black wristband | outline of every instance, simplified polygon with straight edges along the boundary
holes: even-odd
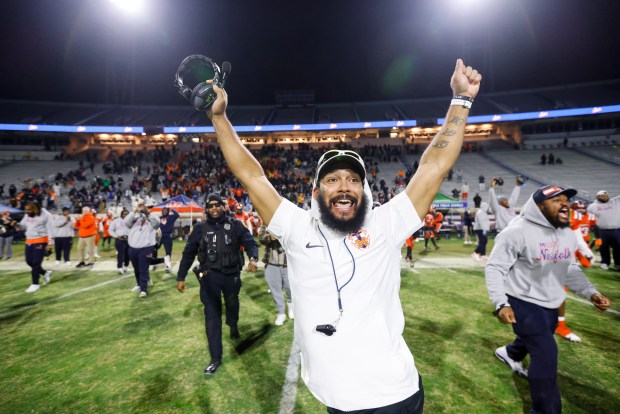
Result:
[[[496,318],[501,310],[502,309],[506,307],[510,307],[511,306],[507,303],[503,303],[505,304],[501,304],[496,310],[492,312],[493,314]]]
[[[454,98],[452,99],[466,100],[472,103],[474,102],[474,99],[470,97],[461,95],[456,95],[452,97]]]

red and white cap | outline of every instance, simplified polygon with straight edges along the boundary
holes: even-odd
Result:
[[[577,194],[577,190],[573,189],[566,189],[562,187],[554,185],[549,185],[539,188],[533,195],[533,199],[537,204],[541,203],[545,200],[558,196],[564,193],[569,199],[573,197]]]

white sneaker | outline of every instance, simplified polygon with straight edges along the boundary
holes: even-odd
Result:
[[[26,289],[25,293],[33,293],[40,289],[40,285],[36,284],[31,284],[28,289]]]
[[[147,286],[152,286],[154,285],[152,280],[150,280],[147,282]]]
[[[286,315],[284,314],[278,314],[274,323],[275,325],[279,326],[283,325],[285,320],[286,320]]]
[[[294,307],[292,302],[288,302],[288,315],[289,319],[294,319]]]
[[[128,272],[128,266],[124,266],[123,269],[124,272]]]
[[[97,258],[101,258],[101,256],[97,254],[95,254],[94,257]]]
[[[609,266],[607,264],[603,263],[601,263],[600,266],[600,268],[604,270],[608,270],[609,268]]]
[[[123,268],[118,268],[118,272],[119,274],[123,274],[124,272]]]
[[[565,336],[564,337],[564,338],[571,342],[581,342],[581,338],[577,335],[572,332]]]
[[[138,285],[134,286],[131,290],[131,292],[138,292],[140,291],[140,287]]]
[[[502,346],[504,347],[497,348],[495,352],[496,357],[510,367],[512,371],[523,377],[528,378],[528,371],[524,368],[522,363],[514,360],[508,356],[506,346]]]
[[[148,295],[148,293],[144,291],[141,291],[139,294],[139,298],[146,298]]]
[[[480,256],[476,253],[474,253],[476,252],[472,253],[471,257],[476,261],[479,261],[480,260]]]
[[[69,261],[67,261],[63,264],[68,267],[72,265],[73,264]]]
[[[52,271],[48,271],[50,270],[46,271],[44,275],[43,274],[43,279],[44,283],[42,284],[46,285],[49,284],[49,283],[51,279]]]
[[[57,267],[60,263],[60,261],[58,260],[57,261],[56,259],[55,264]]]

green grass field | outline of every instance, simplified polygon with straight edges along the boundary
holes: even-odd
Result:
[[[204,378],[203,370],[209,360],[197,284],[191,276],[186,294],[176,292],[174,276],[159,270],[151,274],[155,284],[148,298],[140,299],[129,290],[135,285],[133,275],[72,268],[53,272],[52,283],[34,294],[23,293],[31,281],[28,270],[10,270],[8,263],[24,261],[19,245],[13,260],[0,262],[0,292],[0,413],[279,413],[293,336],[293,323],[288,321],[281,327],[274,326],[275,310],[262,273],[243,274],[240,325],[242,339],[235,342],[228,338],[228,329],[224,329],[224,364],[214,377]],[[530,406],[527,381],[515,375],[494,357],[494,349],[512,340],[512,330],[492,317],[482,268],[468,257],[474,248],[454,239],[441,241],[442,250],[421,253],[422,243],[415,244],[416,267],[403,270],[401,297],[406,317],[405,338],[412,350],[424,382],[426,396],[425,413],[526,413]],[[560,350],[559,379],[565,413],[620,413],[620,319],[617,312],[597,313],[592,306],[570,299],[567,306],[567,322],[584,341],[576,345],[557,338]],[[591,281],[612,300],[612,309],[620,309],[620,273],[601,270],[597,267],[586,271]],[[287,394],[293,408],[281,412],[326,413],[299,379],[295,393]],[[184,243],[176,242],[173,257],[178,259]],[[113,260],[113,251],[102,251],[105,260]]]

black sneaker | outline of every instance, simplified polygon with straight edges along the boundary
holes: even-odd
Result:
[[[238,326],[235,325],[230,327],[230,338],[234,340],[239,339],[240,337]]]
[[[205,368],[204,373],[206,375],[214,375],[219,367],[222,363],[220,360],[212,360],[209,365]]]
[[[90,267],[94,265],[94,263],[88,263],[83,266],[87,267]]]
[[[79,262],[76,267],[76,268],[80,268],[85,266],[87,265],[83,262]]]

